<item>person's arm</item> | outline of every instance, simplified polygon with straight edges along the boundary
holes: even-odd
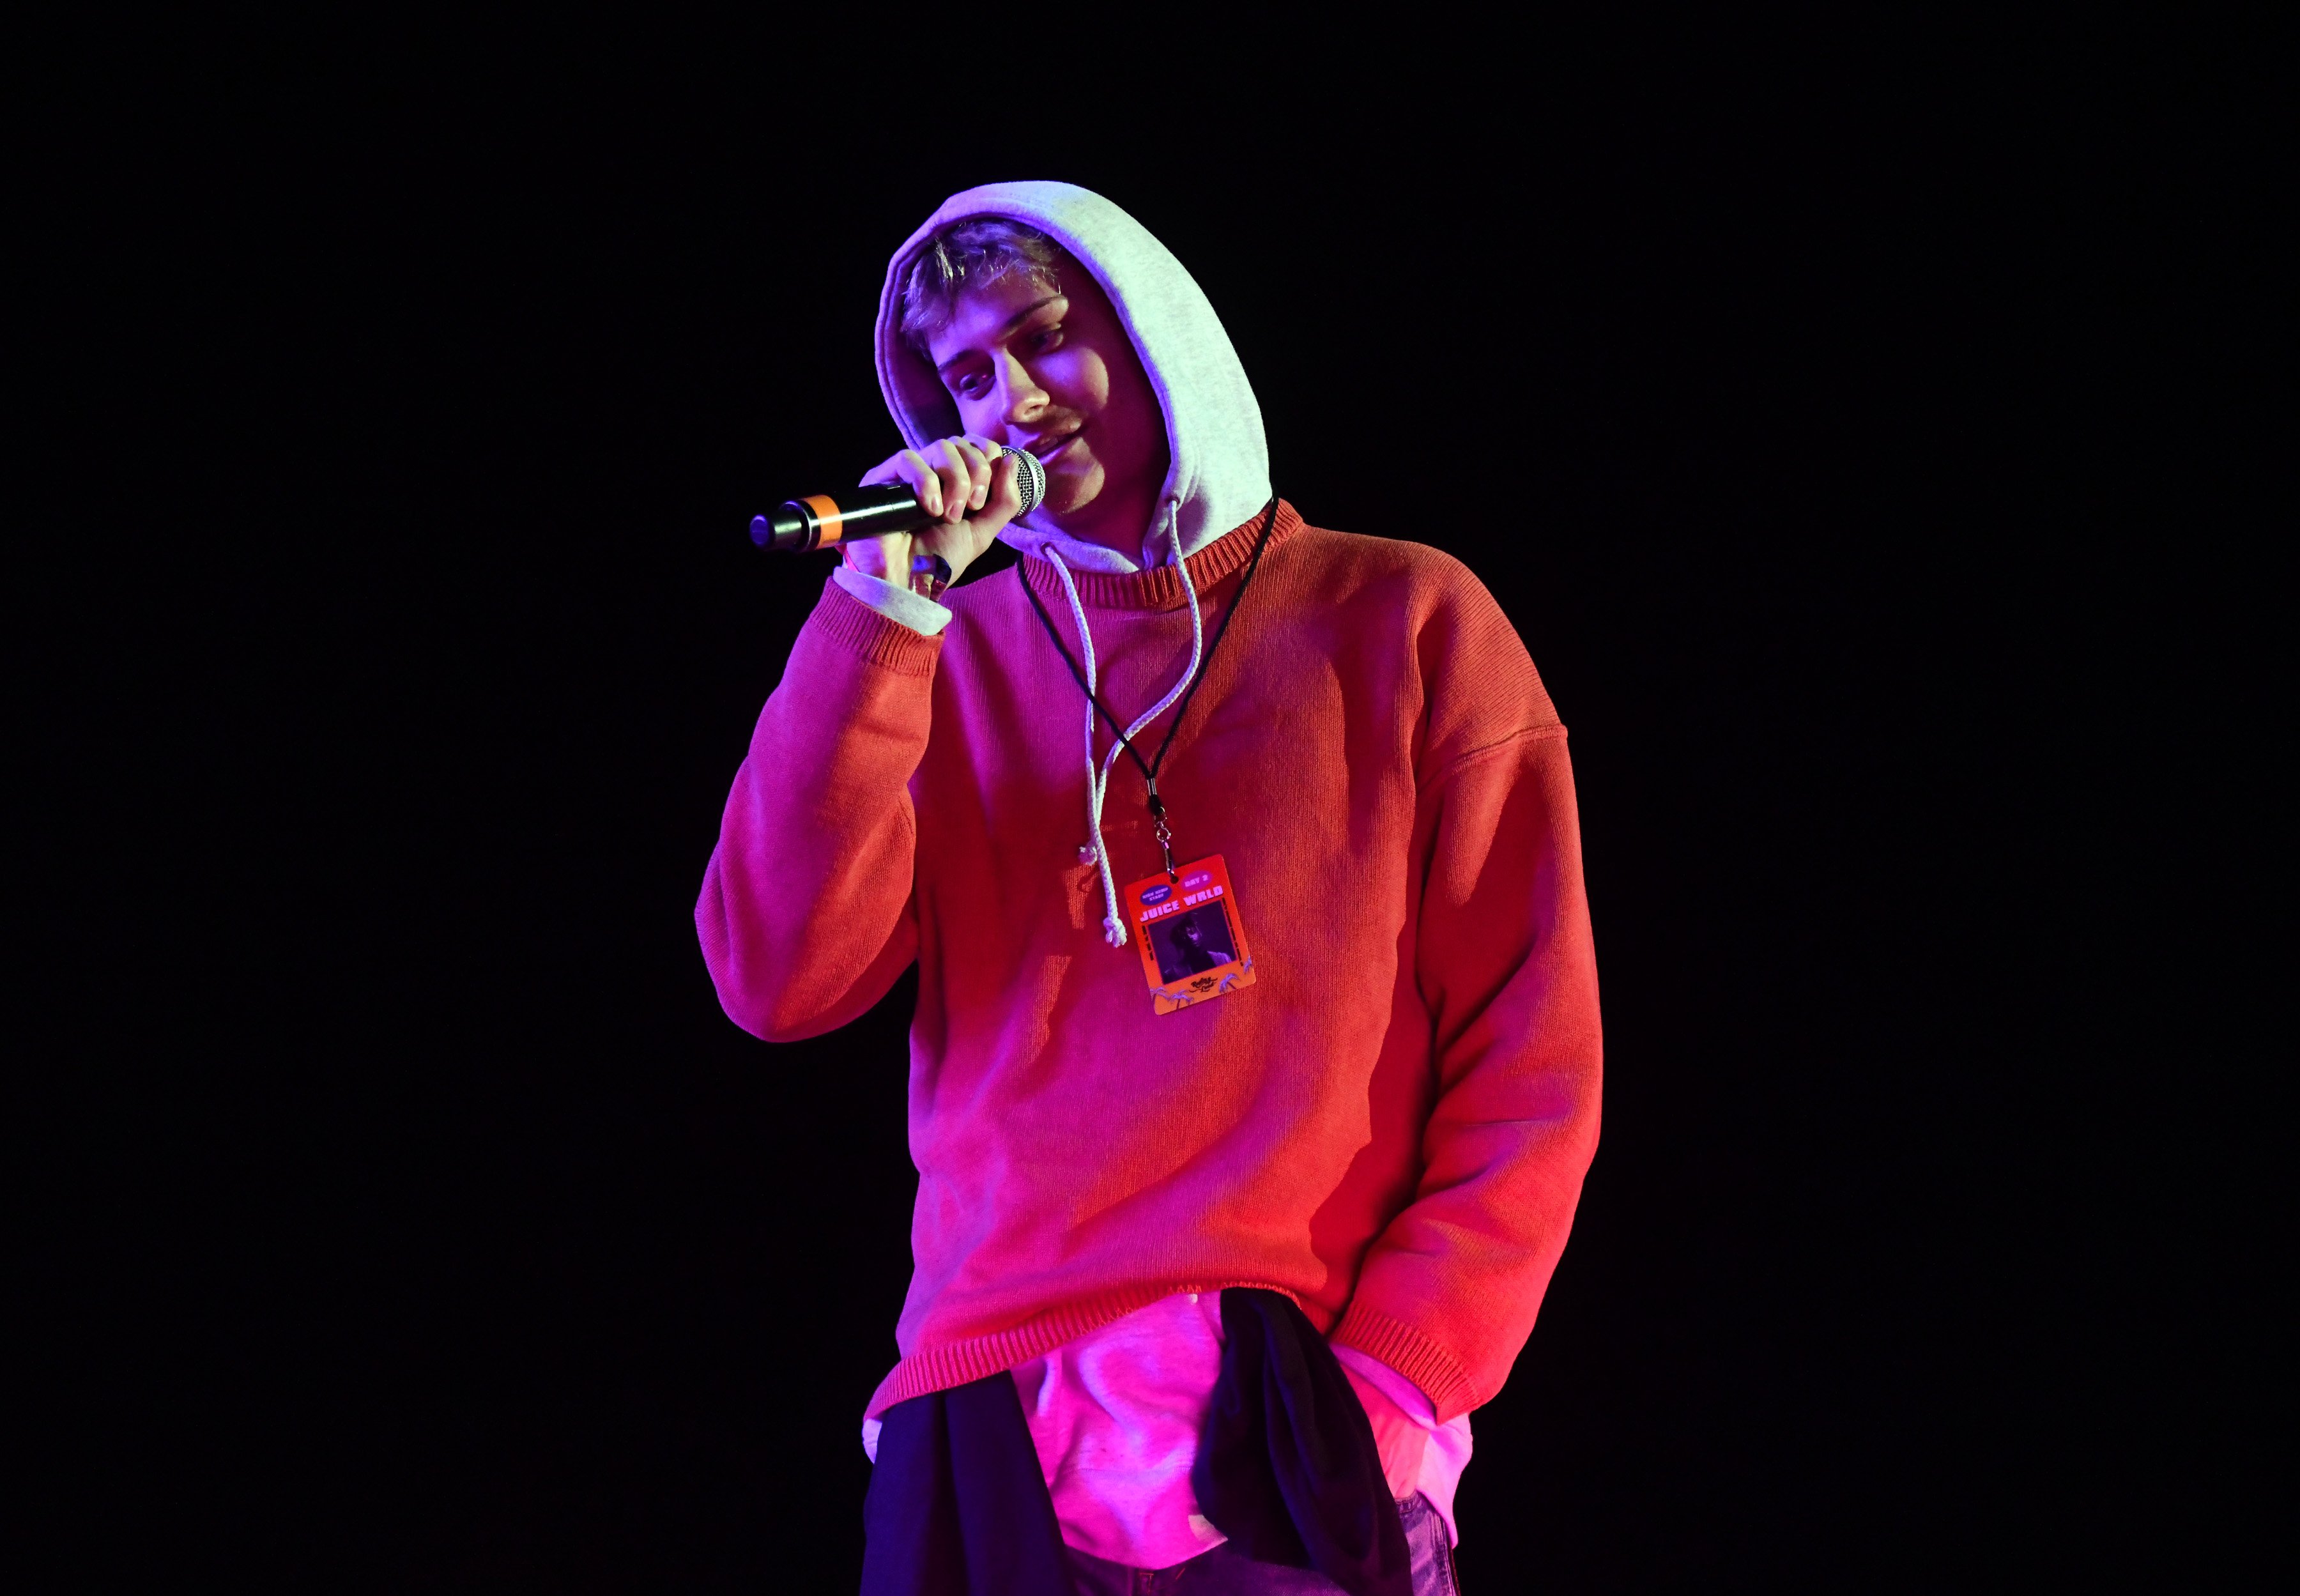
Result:
[[[1597,1133],[1601,1056],[1598,1000],[1571,774],[1564,735],[1522,646],[1481,588],[1436,638],[1424,637],[1432,720],[1415,830],[1420,886],[1413,969],[1432,1024],[1438,1094],[1423,1138],[1423,1171],[1413,1199],[1385,1229],[1366,1255],[1354,1299],[1332,1339],[1378,1358],[1429,1395],[1440,1423],[1493,1398],[1529,1336],[1546,1286],[1562,1252]]]
[[[915,531],[861,539],[842,548],[842,564],[797,639],[781,681],[765,706],[730,795],[695,915],[704,955],[724,1009],[738,1024],[768,1040],[800,1040],[847,1024],[881,998],[918,951],[912,901],[916,824],[908,783],[927,748],[933,677],[950,611],[889,580],[909,571],[914,554],[938,555],[954,573],[979,556],[1019,507],[1013,465],[984,439],[948,439],[921,451],[902,450],[865,475],[863,484],[906,482],[936,522]]]
[[[916,822],[908,784],[927,747],[934,669],[943,643],[896,623],[829,583],[798,636],[782,680],[765,706],[730,793],[696,909],[697,934],[723,1008],[738,1025],[768,1040],[799,1040],[849,1022],[882,997],[917,952],[912,900]]]

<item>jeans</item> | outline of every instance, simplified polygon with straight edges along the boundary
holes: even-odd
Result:
[[[1316,1572],[1249,1560],[1224,1545],[1175,1567],[1156,1571],[1134,1569],[1067,1548],[1079,1596],[1304,1596],[1338,1592],[1340,1588]],[[1397,1505],[1410,1554],[1413,1596],[1456,1596],[1459,1588],[1445,1522],[1425,1499],[1418,1495]]]

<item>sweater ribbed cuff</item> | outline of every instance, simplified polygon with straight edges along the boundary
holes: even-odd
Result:
[[[1334,1344],[1349,1346],[1378,1359],[1414,1383],[1431,1401],[1440,1425],[1480,1405],[1488,1396],[1478,1391],[1465,1368],[1453,1354],[1410,1325],[1354,1300],[1329,1338]]]
[[[933,674],[942,645],[940,636],[926,637],[882,614],[845,590],[835,581],[826,580],[823,596],[806,623],[867,661],[901,675],[928,676]]]
[[[904,587],[843,564],[834,568],[830,579],[849,594],[881,614],[927,637],[939,635],[953,617],[948,608]]]

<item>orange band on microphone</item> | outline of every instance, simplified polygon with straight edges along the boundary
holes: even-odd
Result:
[[[835,501],[825,496],[804,496],[800,501],[812,512],[818,521],[818,534],[812,547],[818,548],[831,547],[842,541],[843,514]]]

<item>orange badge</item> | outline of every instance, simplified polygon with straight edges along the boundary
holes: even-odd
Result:
[[[1162,1015],[1254,984],[1254,965],[1234,891],[1222,857],[1217,854],[1180,866],[1174,879],[1162,872],[1125,888],[1124,898],[1156,1013]]]

